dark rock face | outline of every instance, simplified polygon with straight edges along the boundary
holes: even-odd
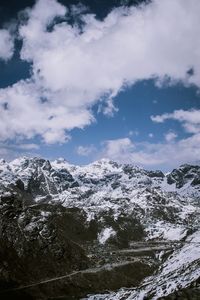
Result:
[[[26,187],[27,192],[33,195],[33,197],[40,195],[40,196],[44,196],[50,194],[57,194],[57,193],[67,189],[71,186],[78,185],[78,184],[73,178],[71,174],[65,169],[57,171],[52,168],[50,162],[43,159],[35,159],[31,161],[30,161],[25,164],[25,167],[27,167],[27,163],[29,168],[33,170],[31,174],[28,179],[27,188]]]
[[[59,204],[37,203],[32,204],[26,191],[21,191],[21,183],[15,186],[15,192],[5,195],[0,198],[0,253],[1,260],[0,279],[0,294],[3,299],[18,299],[47,299],[51,297],[56,299],[55,295],[69,296],[69,299],[79,299],[89,293],[100,292],[109,289],[115,289],[119,288],[123,285],[128,287],[137,284],[146,276],[151,274],[155,268],[153,261],[137,261],[131,260],[125,263],[119,263],[119,256],[113,257],[113,265],[110,267],[105,264],[104,257],[106,247],[99,250],[99,246],[96,243],[97,237],[103,226],[107,226],[112,225],[117,232],[117,236],[113,237],[107,245],[107,249],[108,253],[120,248],[127,246],[130,240],[134,240],[141,239],[143,235],[143,230],[140,224],[133,218],[129,217],[129,220],[122,216],[117,222],[108,214],[101,216],[102,224],[96,220],[92,220],[88,223],[84,212],[78,208],[65,208]],[[71,275],[62,279],[43,283],[32,287],[32,283],[37,283],[45,281],[49,279],[61,277],[71,273]],[[20,286],[28,286],[28,288],[20,289],[16,289]],[[85,255],[90,252],[90,259]],[[112,261],[112,254],[109,261]],[[135,228],[135,233],[131,228]]]
[[[163,172],[162,172],[158,170],[156,171],[149,171],[148,174],[149,176],[155,178],[153,177],[164,178],[164,176]]]
[[[51,299],[56,299],[55,294],[56,294],[61,296],[61,287],[65,289],[66,293],[62,295],[63,299],[79,299],[86,296],[88,294],[96,292],[100,292],[105,291],[109,289],[114,290],[118,289],[122,286],[131,287],[131,286],[139,284],[142,279],[146,276],[151,275],[154,269],[146,264],[141,262],[135,262],[133,263],[128,263],[125,265],[117,266],[110,269],[99,269],[97,272],[89,271],[82,273],[77,274],[68,279],[65,279],[59,283],[50,283],[42,287],[41,299],[45,299],[45,295],[49,294]],[[31,290],[31,294],[37,296],[37,290]]]
[[[60,205],[38,204],[27,206],[23,203],[21,194],[12,194],[5,197],[1,197],[0,202],[0,237],[1,245],[0,249],[1,261],[1,268],[0,275],[1,281],[8,284],[12,282],[16,284],[26,284],[46,278],[62,275],[73,270],[79,270],[87,267],[88,261],[84,251],[75,241],[72,241],[66,229],[69,222],[68,211]]]
[[[65,208],[59,204],[35,203],[31,194],[26,191],[19,180],[7,194],[1,196],[0,201],[0,255],[1,259],[0,280],[0,294],[2,299],[47,299],[51,297],[56,299],[55,295],[59,295],[63,296],[68,295],[70,299],[79,299],[89,293],[100,292],[109,289],[115,289],[119,288],[123,285],[128,287],[137,284],[146,276],[152,273],[155,268],[155,263],[148,261],[137,261],[131,260],[125,263],[119,261],[118,255],[110,256],[113,251],[128,246],[130,240],[140,240],[143,236],[143,229],[139,222],[133,217],[126,218],[126,216],[121,216],[117,223],[109,213],[100,215],[102,222],[96,219],[86,222],[86,214],[80,208]],[[97,242],[98,233],[106,226],[111,226],[116,230],[117,235],[110,239],[106,246],[100,249]],[[42,282],[49,279],[67,275],[68,273],[73,275],[57,281],[41,284],[23,289],[16,289],[20,286],[28,286],[34,283]],[[105,254],[109,258],[108,263],[112,262],[112,265],[107,267],[105,259]],[[90,259],[86,256],[90,252]],[[84,269],[89,270],[84,273]]]
[[[199,300],[200,298],[200,278],[196,281],[190,286],[184,289],[182,289],[171,294],[165,297],[160,298],[159,300]]]
[[[200,184],[200,168],[199,166],[195,166],[189,165],[185,164],[187,165],[182,165],[179,169],[175,169],[167,176],[167,180],[168,184],[173,184],[175,183],[177,188],[182,188],[187,182],[191,181],[191,185],[194,186],[196,186]]]

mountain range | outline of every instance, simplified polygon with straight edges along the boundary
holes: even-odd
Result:
[[[86,166],[75,166],[61,158],[54,161],[37,158],[22,157],[9,162],[0,159],[0,299],[86,299],[95,300],[122,299],[200,299],[199,285],[200,279],[200,166],[186,164],[166,174],[160,171],[149,171],[130,164],[122,164],[106,159],[100,160]]]

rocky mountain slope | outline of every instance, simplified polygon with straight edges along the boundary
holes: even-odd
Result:
[[[62,158],[52,162],[39,158],[28,158],[24,157],[10,162],[0,160],[0,298],[8,299],[69,299],[160,299],[177,297],[192,293],[199,297],[200,259],[200,166],[184,165],[165,175],[160,171],[148,171],[132,165],[123,165],[104,159],[83,167],[71,165]]]

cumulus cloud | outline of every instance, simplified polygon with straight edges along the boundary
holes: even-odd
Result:
[[[144,150],[140,151],[136,148],[137,144],[132,142],[130,138],[122,138],[120,139],[119,139],[104,141],[103,146],[104,144],[103,150],[101,154],[102,157],[104,157],[123,163],[131,163],[141,165],[153,165],[161,162],[154,158],[153,158],[149,151],[145,152]],[[152,146],[152,144],[144,144],[146,148],[150,145]]]
[[[51,100],[52,95],[36,86],[32,81],[28,80],[26,81],[20,81],[11,87],[1,90],[0,97],[0,112],[1,116],[0,121],[0,139],[5,140],[8,138],[14,138],[18,135],[28,138],[32,138],[36,135],[41,135],[46,143],[51,143],[58,142],[62,143],[69,139],[64,130],[65,128],[70,129],[77,127],[81,128],[91,121],[93,117],[87,109],[64,105],[64,103],[58,101],[46,101],[46,97]]]
[[[143,167],[160,168],[168,170],[172,168],[180,165],[187,162],[192,163],[199,161],[200,153],[200,133],[191,137],[180,140],[175,143],[172,143],[167,141],[163,143],[151,143],[147,142],[139,143],[133,143],[130,139],[126,138],[123,139],[111,140],[104,142],[104,148],[101,154],[101,156],[123,163],[130,163],[142,166]]]
[[[200,87],[200,29],[199,25],[200,1],[196,0],[153,0],[150,4],[137,7],[115,9],[102,21],[97,20],[94,15],[88,14],[82,15],[82,28],[67,23],[68,9],[55,0],[38,0],[33,8],[26,10],[27,21],[19,26],[19,35],[22,41],[21,59],[30,62],[32,66],[32,75],[31,79],[19,82],[9,88],[0,90],[0,100],[2,121],[0,119],[0,139],[4,140],[18,136],[31,138],[37,135],[41,136],[46,143],[65,142],[69,137],[69,131],[75,128],[83,128],[95,120],[91,109],[98,102],[107,102],[104,112],[110,115],[115,109],[113,99],[125,86],[134,84],[136,81],[151,78],[157,78],[159,83],[168,78],[170,83],[180,81]],[[191,75],[188,71],[192,67],[194,71]],[[63,21],[56,24],[57,18]]]
[[[175,132],[169,131],[171,132],[166,133],[165,136],[165,140],[168,142],[172,142],[176,139],[177,135]]]
[[[0,29],[0,59],[7,61],[9,59],[13,56],[14,50],[14,40],[9,30],[5,29]]]
[[[130,139],[128,138],[123,138],[119,139],[113,140],[108,140],[103,142],[104,149],[102,155],[103,157],[107,157],[117,161],[125,161],[128,159],[128,155],[134,150],[134,146]]]
[[[191,133],[200,133],[200,110],[194,109],[192,110],[175,110],[174,112],[170,113],[165,113],[161,115],[151,116],[152,121],[159,123],[162,123],[167,120],[175,120],[180,122],[184,128],[186,132]]]
[[[182,110],[175,110],[174,112],[170,113],[165,113],[161,115],[153,116],[151,116],[152,121],[159,123],[161,123],[167,120],[171,119],[176,120],[181,122],[185,122],[195,124],[199,124],[200,122],[200,110],[195,109],[191,110],[184,110],[180,109]]]
[[[85,146],[81,146],[81,145],[77,147],[76,151],[78,155],[83,156],[88,156],[94,153],[95,151],[96,153],[96,149],[94,145]]]
[[[165,141],[161,143],[154,143],[146,142],[134,143],[128,138],[111,140],[104,142],[104,149],[100,155],[121,162],[138,164],[144,167],[162,168],[169,169],[184,163],[195,163],[199,161],[200,153],[200,110],[192,110],[176,110],[171,113],[165,113],[161,115],[151,116],[152,121],[159,123],[161,123],[171,119],[181,123],[185,131],[190,134],[190,136],[178,140],[178,136],[174,131],[170,131],[165,134]],[[148,137],[153,137],[150,133]]]

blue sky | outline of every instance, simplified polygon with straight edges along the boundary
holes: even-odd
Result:
[[[10,160],[21,155],[40,156],[51,159],[62,157],[75,164],[85,164],[104,157],[125,163],[131,163],[151,169],[169,170],[183,163],[198,163],[200,152],[200,38],[199,20],[200,4],[198,0],[165,0],[161,1],[155,0],[145,3],[141,1],[94,1],[72,1],[40,0],[38,1],[21,1],[12,5],[5,2],[0,5],[1,24],[0,31],[0,118],[0,157]]]

